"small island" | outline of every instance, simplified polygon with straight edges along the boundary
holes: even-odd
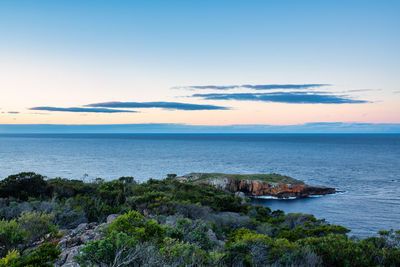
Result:
[[[291,177],[278,174],[235,174],[213,173],[191,173],[186,175],[176,178],[181,181],[201,185],[208,185],[233,193],[242,193],[247,196],[256,197],[274,197],[279,198],[300,197],[304,197],[316,195],[323,195],[337,193],[336,189],[323,186],[312,186]]]

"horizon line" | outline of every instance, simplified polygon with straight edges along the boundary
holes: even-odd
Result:
[[[153,123],[131,124],[0,124],[0,134],[41,134],[39,133],[58,134],[78,133],[131,134],[137,133],[144,134],[150,134],[155,133],[164,134],[178,134],[182,133],[203,134],[207,133],[211,134],[236,133],[240,134],[253,133],[263,134],[276,133],[299,133],[303,134],[307,133],[311,134],[316,133],[349,133],[392,133],[390,134],[400,133],[400,123],[372,123],[350,122],[312,122],[310,123],[283,125],[259,124],[243,124],[221,125],[195,125],[175,123]]]

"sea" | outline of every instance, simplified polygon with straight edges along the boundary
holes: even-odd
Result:
[[[352,230],[349,234],[361,237],[372,236],[380,230],[400,229],[400,135],[392,134],[14,134],[2,134],[0,138],[0,179],[24,171],[32,171],[51,178],[56,177],[79,179],[89,181],[97,177],[109,180],[125,176],[133,176],[138,182],[144,182],[150,178],[162,179],[168,174],[183,175],[192,172],[214,172],[247,174],[258,173],[277,173],[290,176],[312,185],[322,185],[336,188],[343,192],[337,194],[296,199],[253,199],[252,203],[267,206],[274,210],[279,209],[288,213],[295,212],[311,214],[330,223],[342,225]]]

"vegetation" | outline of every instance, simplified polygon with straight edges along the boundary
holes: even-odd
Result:
[[[123,177],[117,180],[107,182],[99,179],[87,183],[77,180],[70,180],[58,178],[49,179],[34,173],[19,173],[0,181],[0,266],[52,266],[58,259],[61,252],[57,245],[60,235],[57,229],[74,228],[83,222],[94,222],[103,223],[109,214],[123,214],[115,220],[103,226],[100,238],[86,243],[81,249],[76,259],[81,265],[96,266],[302,266],[400,266],[400,231],[382,231],[376,236],[364,239],[351,238],[346,235],[350,230],[338,225],[332,225],[311,215],[297,213],[285,214],[281,211],[272,211],[267,207],[250,205],[243,199],[232,194],[212,187],[179,182],[172,173],[164,180],[149,180],[145,183],[136,183],[132,177]]]

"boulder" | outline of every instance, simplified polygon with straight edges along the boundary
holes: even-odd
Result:
[[[113,222],[120,216],[122,215],[119,214],[112,214],[106,217],[108,218],[106,220],[107,224],[109,224]]]
[[[55,264],[56,267],[75,267],[80,265],[75,261],[74,256],[78,254],[80,249],[88,242],[100,239],[100,231],[101,227],[96,223],[84,223],[79,225],[74,229],[67,230],[63,230],[64,235],[58,243],[57,247],[58,246],[62,251],[60,255],[60,258]],[[103,226],[107,224],[102,224]]]

